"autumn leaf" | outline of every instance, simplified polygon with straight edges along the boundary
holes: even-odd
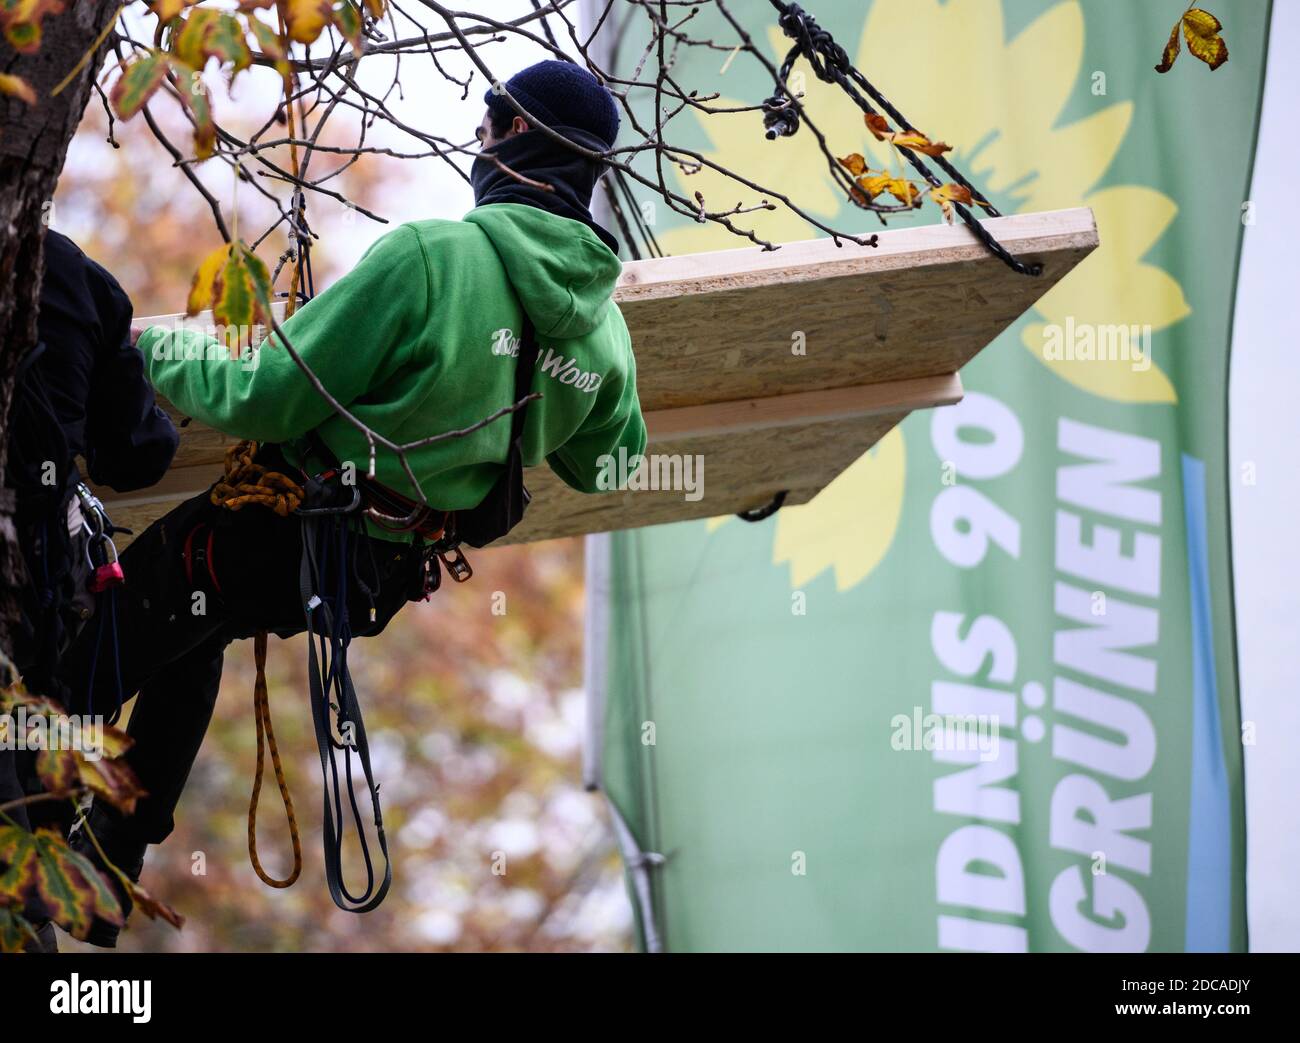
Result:
[[[40,48],[42,20],[47,15],[57,15],[64,11],[63,0],[4,0],[0,5],[0,21],[7,42],[19,53],[30,54],[37,52]]]
[[[173,67],[180,81],[179,90],[181,99],[193,118],[195,155],[198,160],[206,160],[215,153],[216,127],[211,108],[211,98],[200,72],[173,58]]]
[[[15,954],[24,952],[28,942],[35,940],[36,936],[32,927],[16,910],[7,904],[6,896],[0,893],[0,954]]]
[[[1193,8],[1184,13],[1182,21],[1189,52],[1208,65],[1213,72],[1228,60],[1228,49],[1219,34],[1223,27],[1215,16],[1201,9]]]
[[[185,97],[186,103],[195,119],[194,141],[196,158],[200,160],[208,159],[215,153],[216,127],[212,116],[210,95],[204,85],[200,90],[189,92]]]
[[[132,882],[130,889],[131,897],[136,908],[151,919],[161,919],[177,929],[181,929],[185,921],[184,917],[178,912],[164,903],[156,899],[138,883]]]
[[[161,51],[151,50],[127,65],[110,92],[110,100],[117,116],[124,120],[131,118],[142,108],[162,83],[168,67],[168,57]]]
[[[0,94],[18,98],[30,106],[34,106],[37,101],[36,92],[21,76],[0,73]]]
[[[126,763],[118,761],[106,749],[98,759],[91,760],[82,750],[60,749],[41,749],[36,759],[36,770],[48,793],[67,794],[86,789],[128,815],[134,812],[137,800],[146,794],[134,773]],[[127,747],[130,743],[129,738],[122,734]]]
[[[858,178],[857,183],[869,199],[874,201],[881,194],[889,194],[899,201],[910,206],[918,206],[919,190],[915,184],[908,180],[885,173],[872,176]]]
[[[859,153],[854,153],[838,159],[838,162],[848,170],[851,175],[858,177],[867,173],[869,169],[864,157]]]
[[[913,207],[920,205],[918,201],[919,190],[913,182],[885,173],[872,175],[863,155],[856,153],[837,159],[855,178],[855,185],[850,190],[850,198],[857,206],[866,207],[882,194],[889,194],[900,202]]]
[[[951,146],[943,142],[933,142],[926,136],[915,131],[893,134],[891,141],[897,146],[935,157],[951,150]]]
[[[259,47],[264,54],[274,59],[283,59],[287,57],[287,48],[285,43],[274,29],[258,19],[250,15],[248,19],[248,25],[257,41]]]
[[[925,135],[916,130],[902,132],[894,131],[884,117],[877,113],[868,113],[864,115],[864,123],[878,141],[888,141],[895,145],[932,156],[938,156],[945,152],[951,151],[951,146],[942,142],[933,142]]]
[[[878,141],[887,141],[893,132],[887,120],[878,113],[868,113],[863,116],[865,124]]]
[[[34,834],[15,826],[0,826],[0,862],[6,863],[8,868],[0,878],[0,891],[24,900],[38,896],[47,908],[52,919],[76,938],[83,939],[96,917],[119,927],[124,921],[120,906],[104,878],[87,858],[71,850],[55,830],[41,829]]]
[[[1180,31],[1182,23],[1181,18],[1175,24],[1163,51],[1162,60],[1154,69],[1159,73],[1166,73],[1171,69],[1181,50]]]
[[[287,27],[292,40],[303,43],[312,43],[319,37],[326,26],[332,21],[333,13],[330,0],[287,0],[284,6]]]
[[[250,66],[251,54],[242,24],[233,16],[209,9],[197,9],[190,14],[173,40],[172,49],[177,59],[192,70],[201,71],[211,57],[216,57],[221,64],[230,63],[232,75]]]
[[[961,203],[965,205],[972,205],[972,196],[970,190],[964,186],[951,183],[930,188],[927,193],[931,199],[940,205],[945,219],[950,225],[954,219],[953,203]]]
[[[125,814],[133,814],[138,800],[147,794],[133,771],[126,762],[104,756],[94,761],[80,755],[77,762],[80,784],[98,797]]]
[[[223,244],[207,254],[194,275],[187,301],[186,316],[194,316],[212,305],[214,280],[229,256],[231,248],[230,244]]]
[[[154,0],[149,6],[151,12],[159,18],[161,22],[166,23],[179,15],[185,8],[198,2],[198,0]]]
[[[360,51],[364,45],[362,33],[362,18],[361,11],[349,0],[343,0],[334,7],[332,18],[334,23],[346,40],[350,43],[354,50]]]
[[[214,318],[218,324],[239,328],[257,324],[270,325],[271,290],[269,273],[264,263],[241,243],[236,243],[217,272],[212,285],[213,304],[212,309]]]
[[[1218,18],[1203,9],[1189,8],[1176,23],[1163,52],[1161,63],[1154,68],[1159,73],[1166,73],[1171,69],[1180,52],[1180,29],[1186,38],[1189,52],[1208,65],[1213,72],[1228,60],[1228,51],[1225,43],[1219,34],[1223,27]]]

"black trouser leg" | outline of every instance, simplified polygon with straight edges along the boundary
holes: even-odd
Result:
[[[124,756],[148,795],[140,800],[125,826],[143,843],[161,844],[174,829],[174,814],[211,720],[219,689],[226,641],[222,635],[168,664],[144,684],[135,701],[127,730],[135,744]]]

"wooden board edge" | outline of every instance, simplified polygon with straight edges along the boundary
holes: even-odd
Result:
[[[951,374],[845,387],[652,411],[645,414],[649,443],[655,443],[710,436],[738,434],[753,431],[951,405],[960,401],[964,393],[959,374]]]
[[[614,299],[621,305],[654,300],[745,289],[774,282],[789,283],[798,281],[986,259],[1001,264],[964,224],[939,224],[880,231],[877,248],[845,243],[838,248],[830,238],[784,244],[774,251],[746,248],[626,262]],[[1094,213],[1089,207],[998,217],[980,222],[1014,255],[1080,251],[1088,253],[1100,244]]]

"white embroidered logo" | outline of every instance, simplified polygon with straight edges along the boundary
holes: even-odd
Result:
[[[518,356],[519,342],[508,327],[496,330],[493,334],[492,354],[502,356]]]
[[[563,384],[571,386],[586,393],[594,393],[601,385],[604,377],[598,372],[581,370],[576,359],[570,359],[547,348],[544,352],[539,352],[538,363],[544,373]],[[493,331],[492,354],[505,357],[518,357],[520,341],[508,327]]]

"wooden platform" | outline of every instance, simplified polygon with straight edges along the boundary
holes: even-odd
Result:
[[[1076,209],[990,219],[985,226],[1017,257],[1045,265],[1041,277],[1019,276],[986,251],[963,226],[937,225],[881,232],[877,249],[809,240],[769,252],[751,248],[626,263],[615,296],[629,326],[638,362],[638,387],[651,441],[647,453],[703,455],[704,496],[692,502],[680,491],[644,491],[585,496],[569,489],[545,467],[533,469],[526,480],[534,498],[524,521],[506,542],[524,542],[732,513],[764,504],[778,491],[789,490],[788,504],[806,502],[913,410],[952,404],[962,396],[957,372],[1099,244],[1090,209]],[[176,460],[162,483],[144,492],[123,495],[97,488],[117,523],[139,531],[176,503],[207,488],[217,475],[229,437],[192,421],[185,426]],[[791,350],[801,334],[805,355]],[[171,316],[137,321],[172,323]]]

